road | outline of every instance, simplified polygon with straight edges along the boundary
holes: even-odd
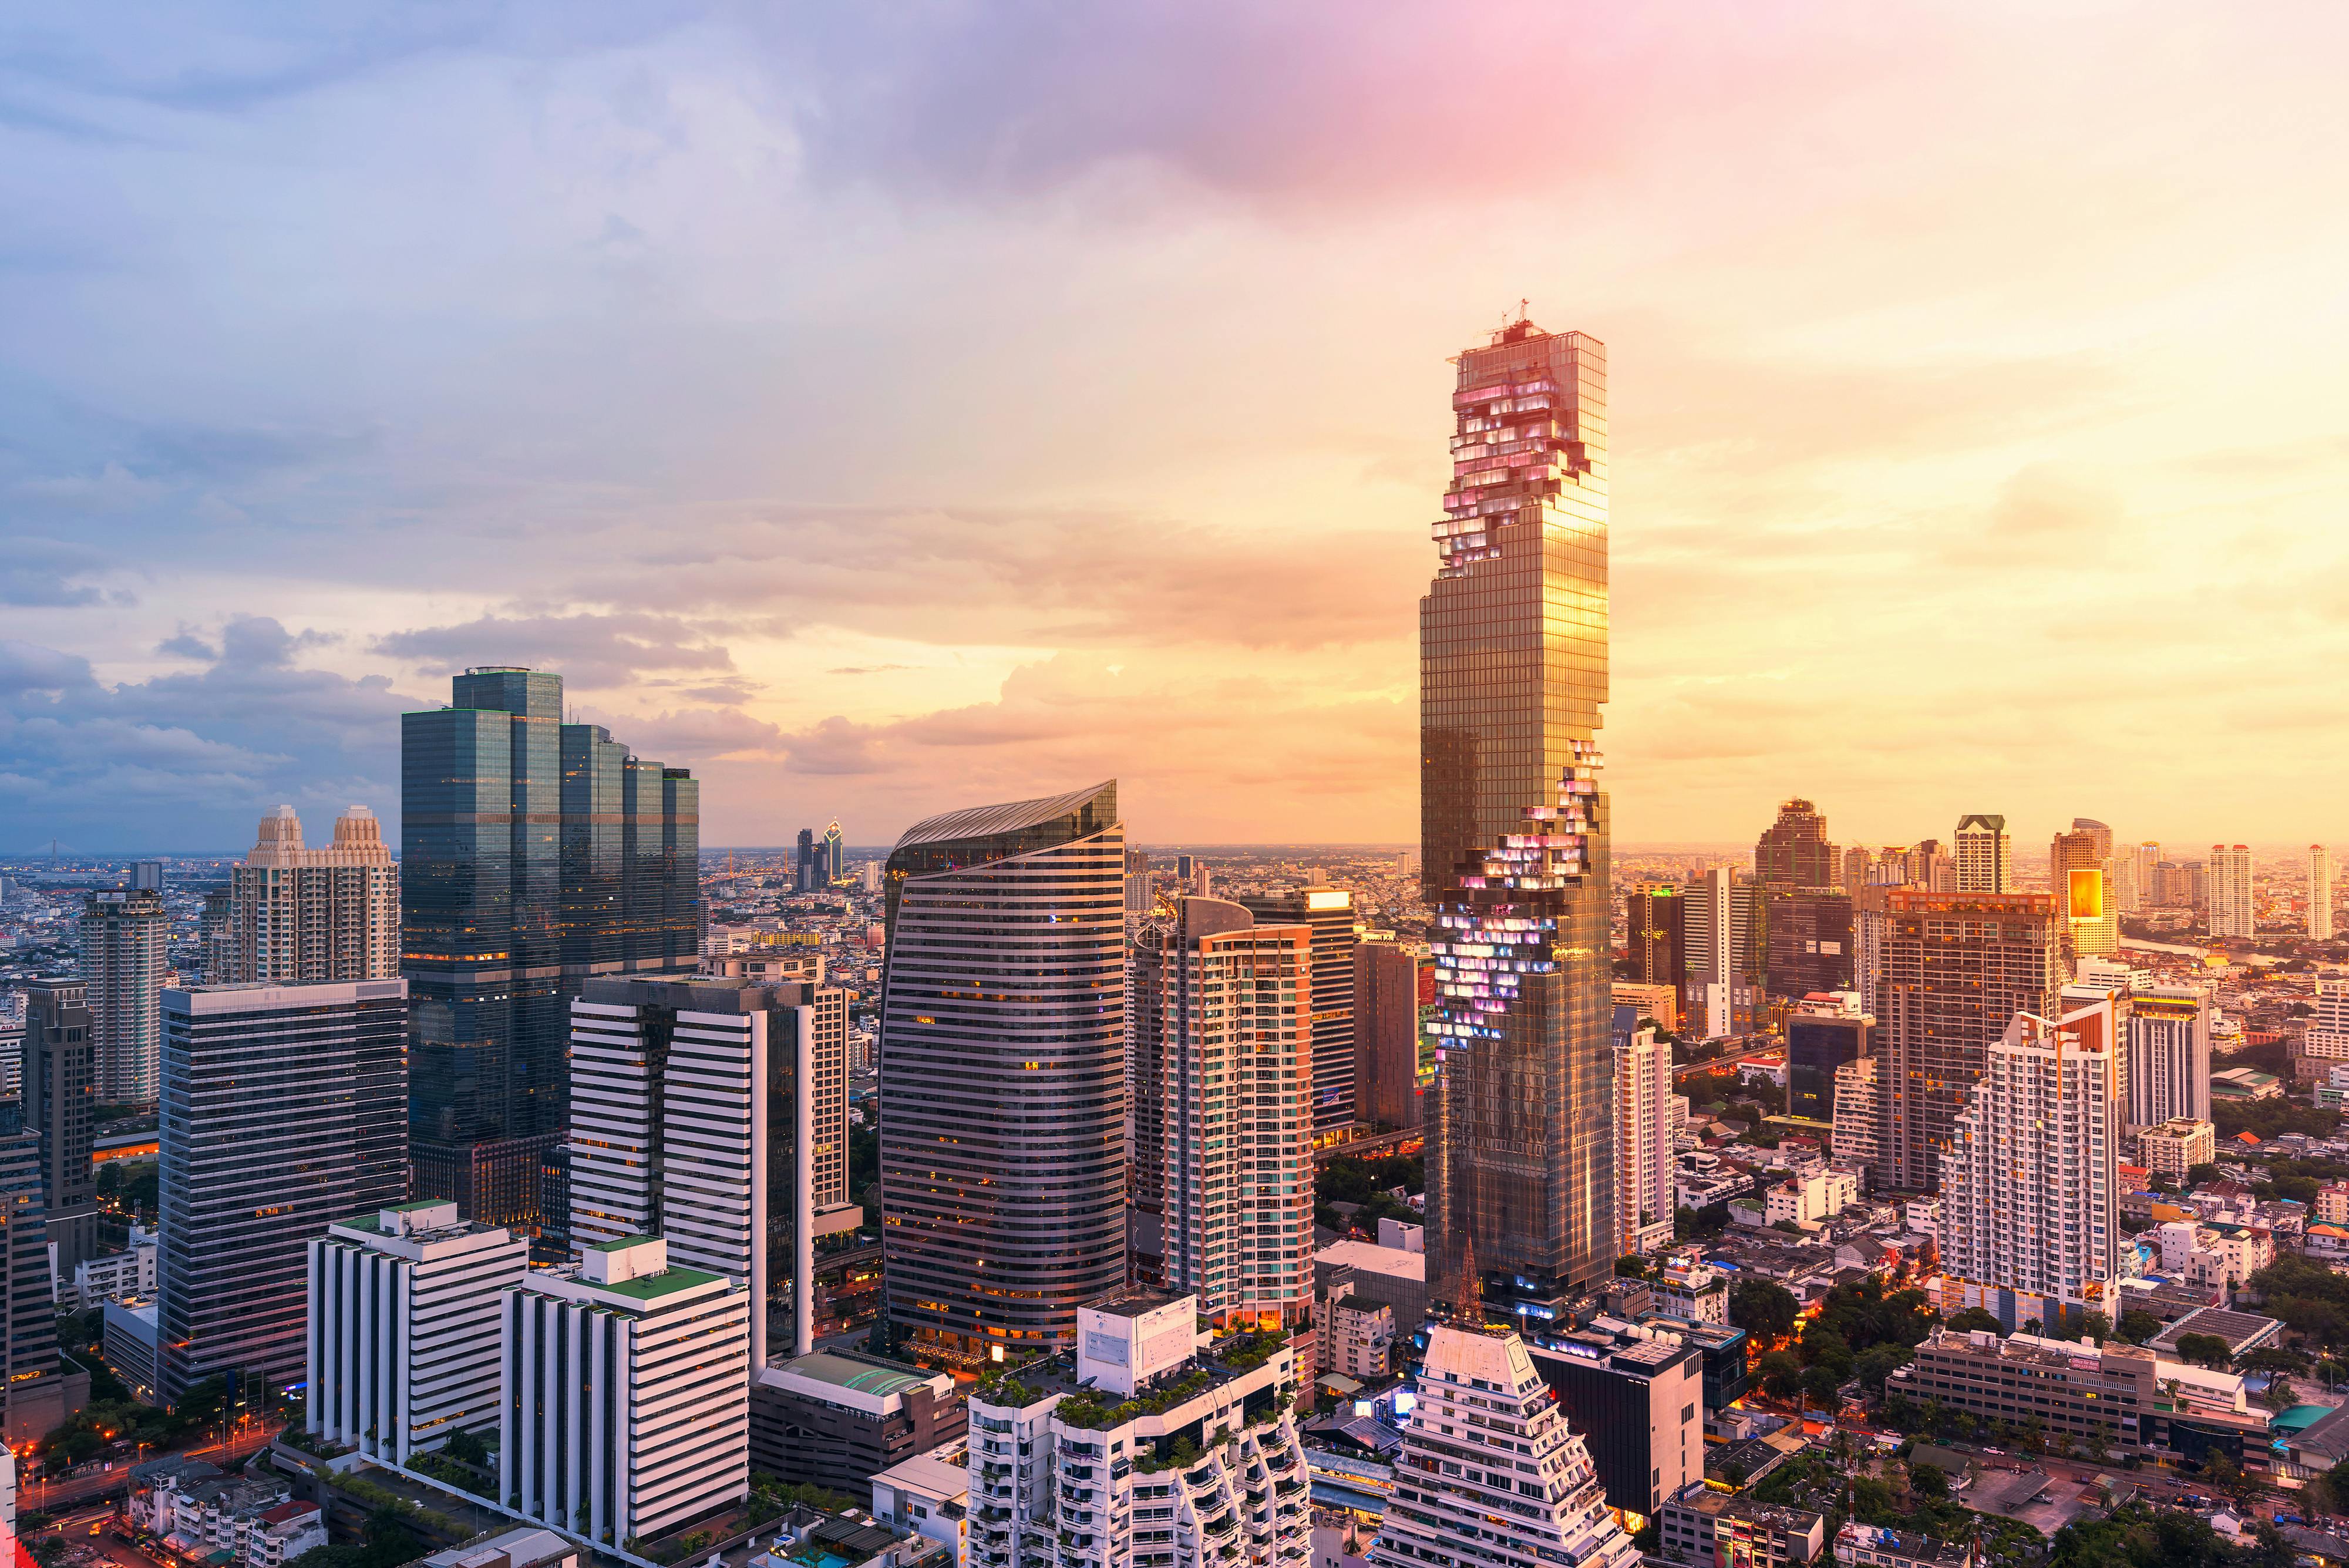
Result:
[[[53,1482],[40,1477],[19,1480],[19,1508],[27,1511],[56,1511],[117,1492],[127,1485],[128,1472],[135,1464],[163,1456],[150,1452],[142,1459],[131,1455],[115,1458],[112,1469],[76,1475]],[[216,1440],[179,1451],[184,1455],[221,1465],[265,1447],[278,1428],[274,1425],[253,1428],[234,1437],[225,1448]]]
[[[122,1568],[172,1568],[161,1559],[116,1537],[114,1531],[115,1514],[110,1505],[73,1510],[59,1519],[53,1531],[67,1542],[68,1548],[81,1548],[96,1554],[99,1561]],[[93,1525],[98,1528],[95,1537],[90,1533]]]

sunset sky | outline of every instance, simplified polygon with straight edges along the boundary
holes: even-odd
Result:
[[[0,36],[0,850],[242,847],[264,806],[398,808],[397,713],[445,700],[451,669],[522,662],[564,671],[581,715],[704,779],[705,844],[772,844],[837,815],[851,843],[885,843],[920,815],[1119,778],[1129,831],[1144,841],[1408,841],[1417,836],[1415,617],[1448,463],[1450,356],[1516,312],[1605,340],[1611,371],[1614,677],[1604,742],[1619,839],[1750,840],[1785,794],[1817,799],[1837,838],[1904,843],[1999,810],[2028,849],[2076,813],[2182,846],[2347,837],[2349,597],[2349,6],[2316,5],[1364,5],[382,6],[19,10]]]

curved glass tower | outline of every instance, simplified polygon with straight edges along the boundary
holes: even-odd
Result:
[[[1550,334],[1521,320],[1456,359],[1454,476],[1438,523],[1439,568],[1421,605],[1423,895],[1431,907],[1439,1007],[1431,1026],[1443,1065],[1429,1107],[1428,1208],[1431,1286],[1459,1303],[1471,1245],[1481,1287],[1496,1305],[1546,1316],[1557,1297],[1608,1274],[1612,1264],[1612,1057],[1607,801],[1595,785],[1608,665],[1605,348],[1582,333]]]
[[[950,813],[914,826],[887,860],[881,1069],[885,1300],[891,1328],[917,1360],[959,1366],[1072,1345],[1077,1306],[1124,1283],[1123,833],[1113,781],[1056,797]]]

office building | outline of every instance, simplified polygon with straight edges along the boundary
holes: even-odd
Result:
[[[2127,1118],[2132,1127],[2147,1127],[2180,1117],[2209,1120],[2213,1008],[2209,990],[2196,985],[2138,983],[2128,988],[2126,1060]]]
[[[1353,987],[1357,1116],[1362,1122],[1380,1128],[1412,1129],[1420,1126],[1418,959],[1392,942],[1363,942],[1356,948]]]
[[[1684,901],[1678,888],[1652,887],[1632,892],[1626,902],[1630,978],[1641,983],[1667,985],[1678,990],[1688,979],[1684,952]]]
[[[1756,841],[1754,880],[1787,888],[1826,888],[1837,884],[1839,868],[1837,848],[1826,837],[1826,819],[1808,800],[1795,798],[1782,802],[1775,823]]]
[[[750,1468],[787,1485],[809,1485],[855,1496],[882,1470],[967,1435],[967,1423],[951,1376],[848,1350],[807,1354],[775,1366],[756,1367],[750,1388],[749,1444]]]
[[[1301,924],[1256,925],[1247,908],[1220,900],[1185,898],[1164,950],[1158,1093],[1164,1100],[1164,1277],[1168,1290],[1197,1297],[1200,1310],[1218,1326],[1292,1326],[1309,1322],[1312,1307],[1313,1116],[1315,931]]]
[[[823,837],[825,867],[832,884],[836,885],[846,880],[843,838],[842,826],[835,817],[828,826]]]
[[[1869,1054],[1871,1017],[1837,1004],[1808,1002],[1788,1018],[1786,1025],[1787,1058],[1786,1113],[1823,1130],[1838,1126],[1837,1094],[1839,1073],[1846,1064]]]
[[[1055,797],[945,814],[908,828],[889,857],[882,1013],[880,1149],[887,1320],[917,1360],[975,1366],[991,1355],[1067,1346],[1078,1307],[1125,1281],[1123,828],[1113,781]]]
[[[1441,1324],[1432,1327],[1413,1422],[1405,1433],[1392,1498],[1366,1561],[1376,1568],[1424,1568],[1431,1563],[1456,1563],[1464,1543],[1475,1542],[1480,1561],[1496,1564],[1555,1563],[1560,1568],[1632,1568],[1640,1553],[1612,1513],[1583,1438],[1575,1432],[1519,1337]]]
[[[1685,1015],[1689,1033],[1700,1040],[1753,1032],[1761,1026],[1757,1015],[1765,1010],[1764,981],[1766,966],[1766,924],[1756,912],[1766,905],[1766,890],[1731,867],[1713,867],[1682,890]]]
[[[1878,1187],[1914,1191],[1938,1189],[1940,1156],[1987,1064],[1989,1051],[2019,1012],[2044,1017],[2053,1012],[2059,981],[2055,903],[2046,893],[1934,893],[1913,888],[1886,889],[1885,931],[1874,1004],[1879,1123],[1876,1178]]]
[[[2180,1116],[2157,1124],[2139,1127],[2136,1131],[2137,1162],[2154,1176],[2168,1176],[2182,1187],[2188,1185],[2188,1173],[2195,1165],[2210,1163],[2215,1159],[2216,1136],[2214,1125],[2208,1120]]]
[[[401,970],[411,984],[411,1152],[418,1196],[453,1198],[467,1219],[533,1231],[547,1219],[539,1211],[543,1177],[568,1127],[568,1005],[589,976],[689,974],[698,967],[702,921],[698,874],[698,784],[688,772],[637,758],[600,726],[564,723],[561,676],[509,667],[479,667],[453,679],[451,706],[402,716]]]
[[[2117,909],[2110,885],[2111,830],[2086,819],[2075,819],[2072,830],[2053,836],[2050,852],[2051,888],[2064,919],[2061,929],[2065,949],[2064,968],[2068,973],[2078,957],[2108,956],[2118,950]]]
[[[2208,932],[2211,939],[2256,937],[2257,928],[2253,900],[2251,856],[2246,846],[2212,846],[2207,871]]]
[[[816,1145],[838,1147],[846,1140],[844,1103],[819,1125],[812,1086],[844,1074],[842,1041],[822,1052],[812,1007],[798,1003],[796,984],[769,986],[730,976],[674,980],[592,979],[572,1006],[573,1124],[569,1146],[571,1240],[581,1250],[629,1238],[662,1238],[673,1263],[734,1280],[758,1306],[749,1324],[752,1366],[812,1350],[814,1253],[819,1237],[855,1229],[864,1214],[840,1196],[820,1209],[810,1168]]]
[[[2014,891],[2009,838],[2003,815],[1974,814],[1961,818],[1954,834],[1957,892],[1971,894],[2003,894]]]
[[[2164,1357],[2158,1349],[2109,1340],[2100,1348],[2073,1339],[2030,1334],[1956,1333],[1937,1326],[1917,1348],[1914,1361],[1892,1373],[1886,1386],[1924,1407],[1929,1402],[2019,1429],[2034,1421],[2052,1438],[2100,1438],[2110,1446],[2176,1449],[2200,1457],[2214,1447],[2240,1453],[2245,1436],[2262,1446],[2268,1439],[2266,1412],[2249,1408],[2240,1374],[2213,1371]]]
[[[1596,1324],[1560,1334],[1548,1346],[1528,1347],[1533,1366],[1551,1391],[1568,1428],[1582,1436],[1609,1506],[1640,1515],[1651,1514],[1680,1490],[1704,1479],[1702,1353],[1675,1334],[1645,1329],[1622,1330]]]
[[[812,828],[802,828],[797,835],[794,860],[794,893],[805,894],[820,885],[817,880],[815,835]]]
[[[0,1386],[0,1430],[6,1444],[23,1446],[42,1440],[88,1404],[89,1374],[67,1368],[60,1359],[48,1241],[43,1210],[44,1148],[38,1130],[26,1122],[20,1104],[0,1100],[0,1246],[5,1278],[0,1280],[0,1331],[5,1331],[5,1350],[0,1355],[6,1376]]]
[[[1309,1480],[1294,1419],[1280,1389],[1310,1375],[1290,1345],[1249,1334],[1212,1339],[1194,1330],[1197,1303],[1190,1298],[1129,1289],[1081,1308],[1075,1355],[978,1384],[968,1404],[968,1532],[965,1568],[1013,1568],[1038,1562],[1075,1568],[1201,1568],[1226,1563],[1309,1568],[1311,1559]]]
[[[163,1097],[160,1131],[159,1303],[161,1395],[168,1403],[210,1376],[253,1376],[280,1386],[302,1378],[307,1357],[307,1245],[335,1220],[398,1205],[406,1199],[406,982],[392,979],[272,986],[251,983],[178,987],[163,993]]]
[[[1239,895],[1234,901],[1253,914],[1257,925],[1303,925],[1311,931],[1311,980],[1313,990],[1311,1084],[1313,1131],[1322,1134],[1358,1121],[1354,1001],[1355,914],[1351,891],[1318,884],[1269,895]]]
[[[38,978],[28,984],[23,1047],[22,1096],[24,1126],[38,1140],[44,1229],[47,1241],[56,1247],[58,1276],[68,1278],[78,1264],[98,1255],[98,1210],[93,1154],[98,1099],[96,1025],[83,981]]]
[[[1673,1237],[1674,1191],[1671,1045],[1658,1039],[1655,1029],[1639,1027],[1637,1009],[1618,1006],[1613,1029],[1616,1161],[1614,1207],[1619,1256],[1645,1253],[1669,1244]]]
[[[1765,985],[1769,996],[1795,1001],[1814,993],[1849,991],[1854,983],[1853,898],[1847,893],[1830,888],[1790,889],[1772,887],[1764,891],[1761,902]]]
[[[169,975],[166,953],[171,923],[158,892],[143,891],[94,893],[85,907],[80,922],[80,964],[96,1049],[96,1087],[101,1104],[149,1107],[156,1102],[160,1027],[160,996]]]
[[[1523,320],[1457,357],[1453,480],[1435,526],[1439,566],[1421,605],[1423,895],[1428,906],[1438,995],[1430,1030],[1444,1061],[1430,1103],[1427,1204],[1433,1270],[1456,1298],[1469,1247],[1497,1293],[1545,1302],[1608,1276],[1613,1239],[1608,804],[1598,785],[1597,732],[1607,691],[1606,351],[1584,333],[1549,334]]]
[[[331,847],[306,849],[295,808],[281,805],[259,822],[255,844],[243,863],[231,867],[224,917],[207,939],[206,979],[214,982],[256,981],[281,984],[324,981],[391,978],[400,971],[398,871],[371,810],[355,804],[336,820]]]
[[[23,1075],[25,1064],[26,1025],[22,1016],[13,1018],[0,1014],[0,1098],[21,1098],[23,1091]]]
[[[424,1199],[336,1220],[307,1244],[307,1330],[304,1428],[331,1444],[354,1446],[371,1459],[406,1466],[419,1454],[441,1448],[456,1432],[494,1432],[500,1420],[501,1292],[520,1282],[528,1269],[528,1243],[504,1230],[461,1220],[450,1199]]]
[[[2307,890],[2305,903],[2305,930],[2312,940],[2331,940],[2333,931],[2333,875],[2328,847],[2321,843],[2309,846]]]
[[[648,1539],[742,1498],[748,1490],[749,1293],[730,1278],[668,1263],[664,1240],[631,1238],[587,1246],[575,1264],[531,1272],[502,1294],[502,1408],[497,1459],[500,1496],[523,1515],[598,1543],[620,1546]]]
[[[1821,1560],[1826,1543],[1825,1516],[1806,1510],[1762,1502],[1752,1497],[1709,1489],[1701,1479],[1664,1502],[1660,1511],[1659,1532],[1662,1557],[1690,1568],[1716,1568],[1716,1564],[1733,1564],[1739,1568],[1797,1568]]]
[[[2013,1018],[1952,1130],[1951,1144],[1942,1158],[1940,1221],[1937,1237],[1943,1273],[2011,1327],[2032,1317],[2053,1325],[2064,1310],[2105,1310],[2136,1251],[2120,1228],[2118,1165],[2123,1159],[2122,1054],[2110,1001],[2072,1011],[2054,1022],[2026,1012]]]

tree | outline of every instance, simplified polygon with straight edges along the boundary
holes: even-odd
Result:
[[[2187,1184],[2190,1188],[2222,1179],[2222,1174],[2215,1164],[2207,1162],[2199,1162],[2189,1165],[2187,1171]]]
[[[1802,1390],[1811,1403],[1822,1410],[1832,1413],[1836,1407],[1842,1380],[1832,1368],[1825,1365],[1814,1365],[1802,1373]]]
[[[1756,1365],[1755,1371],[1765,1391],[1775,1397],[1791,1399],[1798,1397],[1803,1391],[1803,1366],[1793,1352],[1779,1350],[1764,1355]]]
[[[2035,1317],[2024,1320],[2020,1332],[2027,1335],[2036,1336],[2042,1334],[2044,1326],[2041,1320]]]
[[[1881,1394],[1891,1374],[1914,1359],[1914,1351],[1906,1346],[1895,1345],[1878,1345],[1860,1353],[1856,1359],[1855,1371],[1859,1381],[1871,1391]]]
[[[2179,1337],[2174,1346],[2181,1361],[2219,1370],[2226,1370],[2231,1363],[2231,1353],[2226,1341],[2213,1334],[2189,1333]]]
[[[1820,1321],[1815,1320],[1804,1329],[1799,1346],[1801,1357],[1806,1365],[1826,1366],[1835,1373],[1839,1381],[1850,1375],[1854,1363],[1853,1352],[1842,1334]]]
[[[2075,1337],[2087,1339],[2101,1346],[2112,1334],[2111,1324],[2106,1314],[2100,1311],[2089,1310],[2079,1314],[2074,1326],[2077,1331]]]
[[[1947,1328],[1955,1332],[1986,1332],[2003,1334],[2002,1326],[1995,1316],[1981,1307],[1967,1307],[1947,1320]]]
[[[1944,1470],[1930,1462],[1912,1462],[1909,1467],[1908,1475],[1911,1490],[1920,1496],[1936,1501],[1945,1499],[1949,1492],[1949,1478]]]
[[[2162,1327],[2160,1320],[2142,1309],[2131,1309],[2123,1313],[2116,1327],[2117,1336],[2132,1345],[2141,1345],[2158,1334]]]
[[[1737,1283],[1732,1290],[1729,1305],[1731,1322],[1757,1340],[1777,1340],[1792,1333],[1798,1314],[1798,1304],[1792,1293],[1774,1282],[1750,1278]]]

